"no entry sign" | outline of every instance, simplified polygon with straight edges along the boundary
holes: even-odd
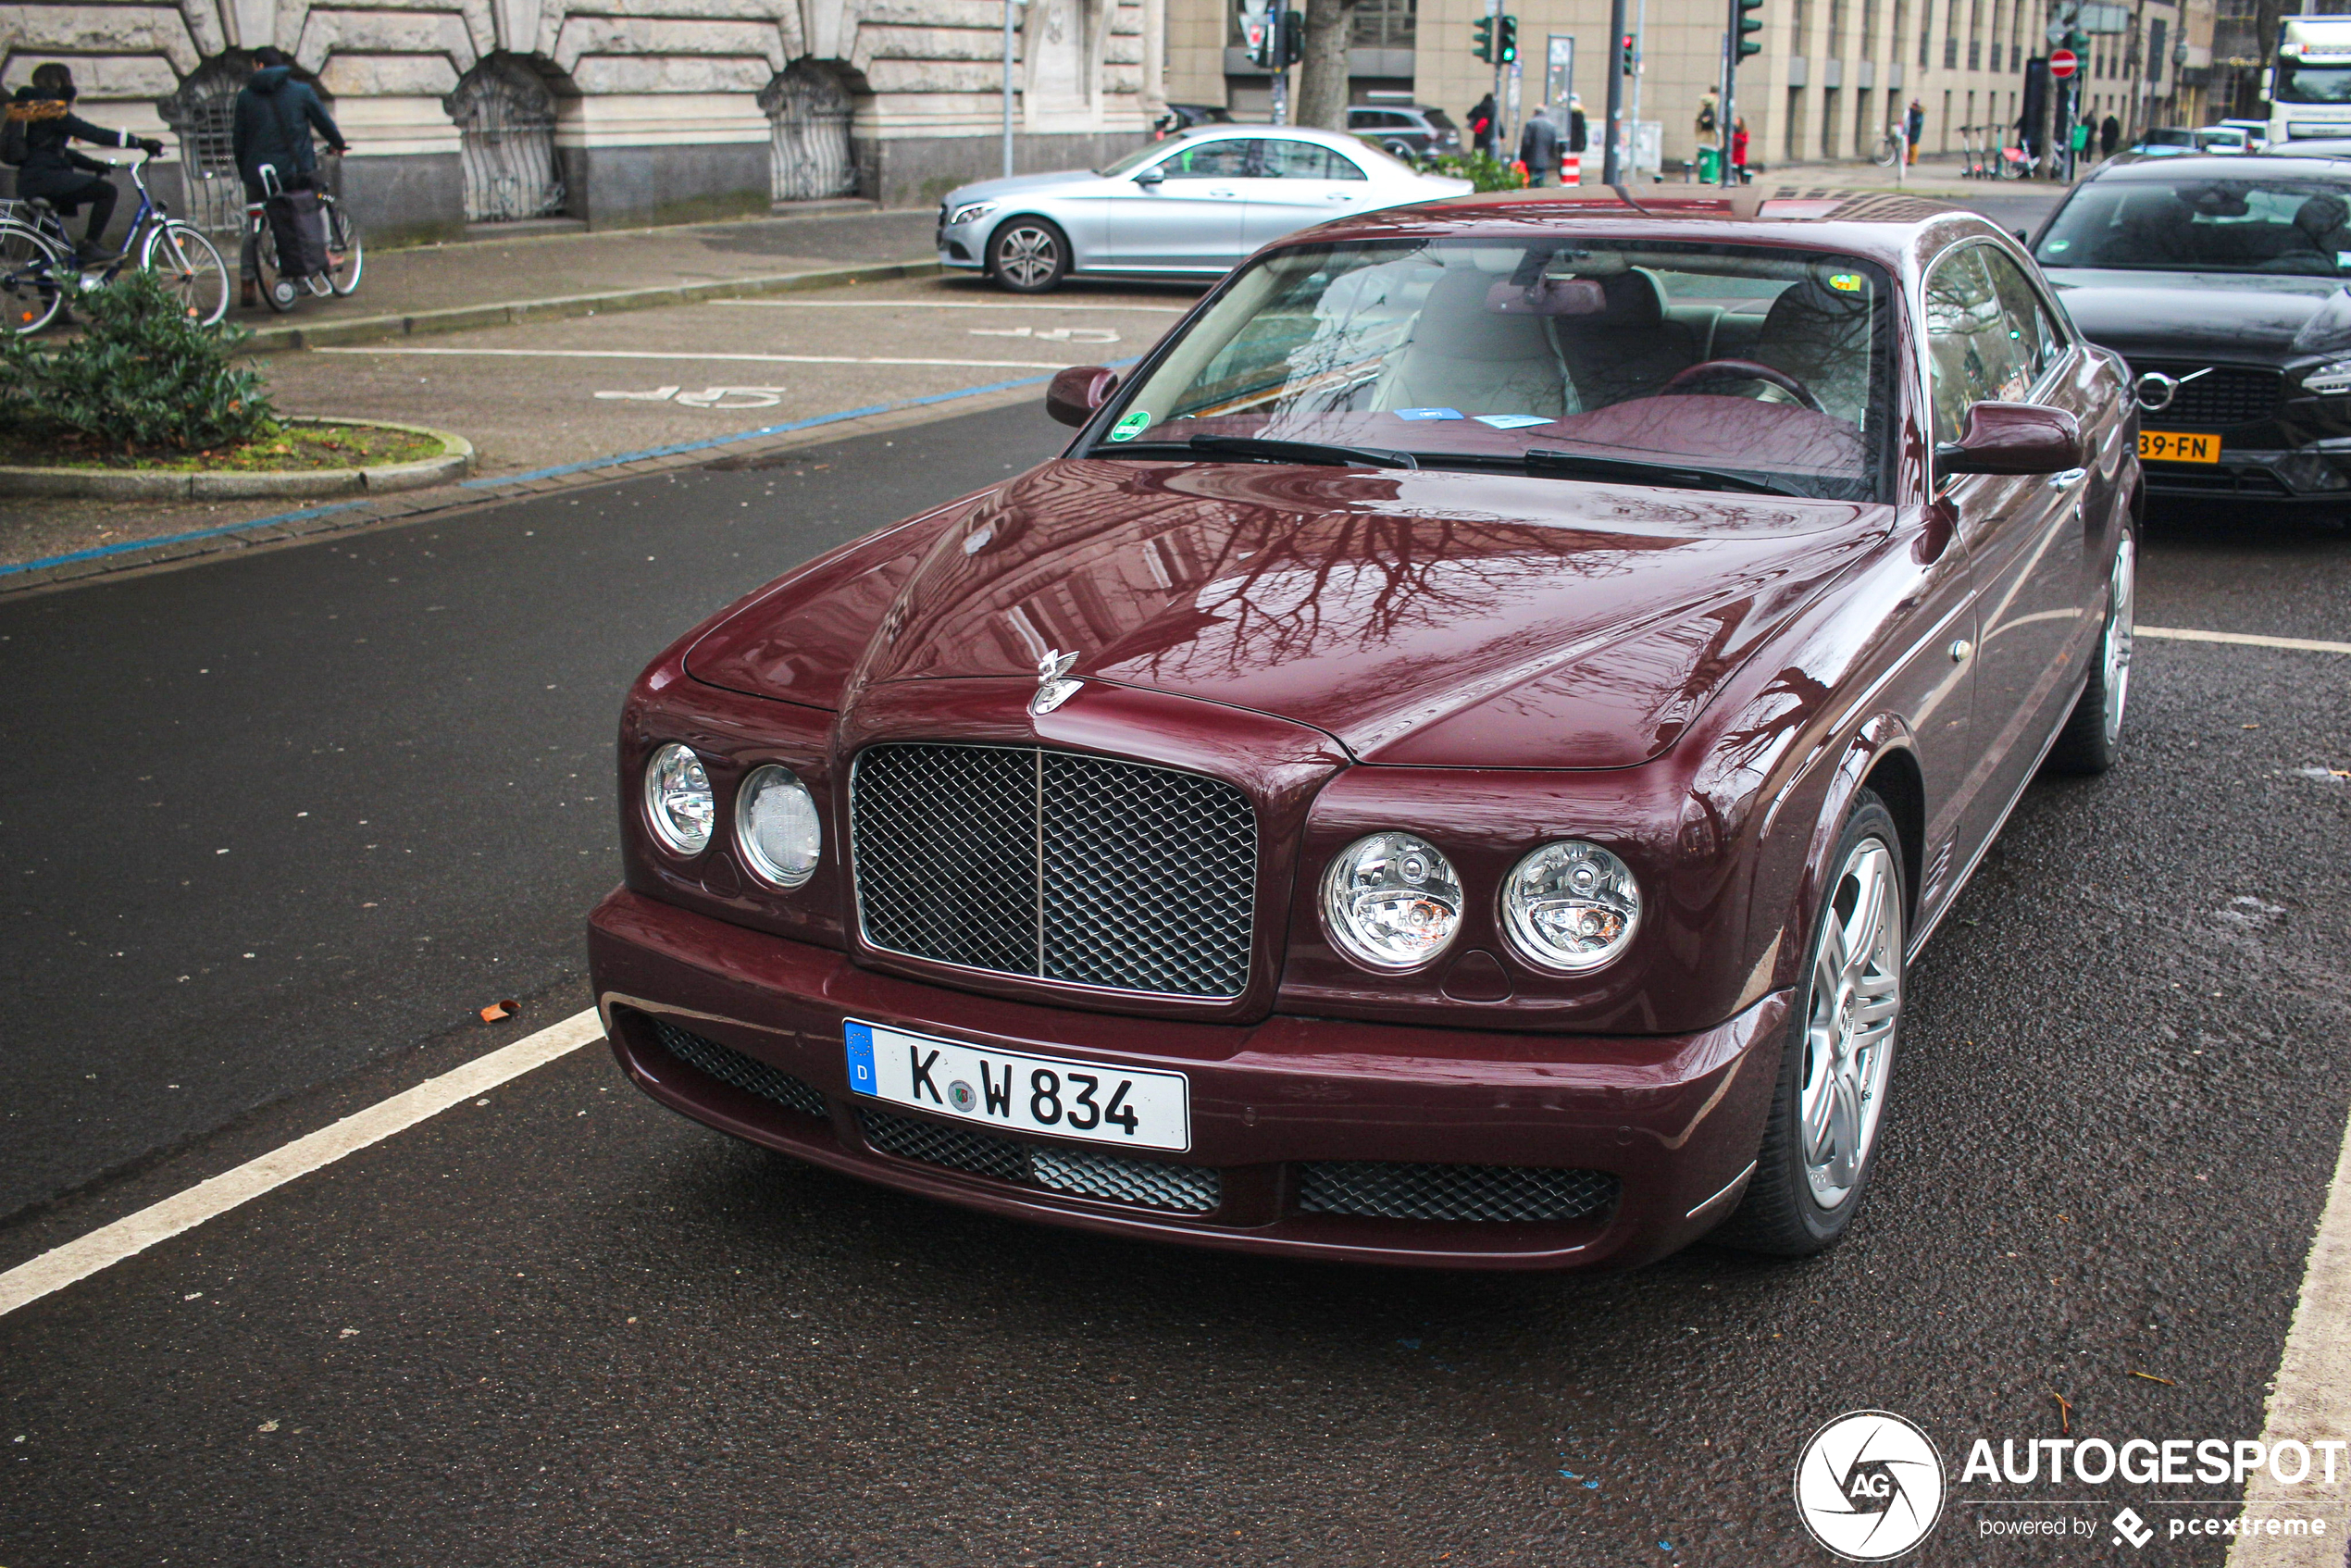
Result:
[[[2070,78],[2078,69],[2078,59],[2075,54],[2068,49],[2058,49],[2051,54],[2048,62],[2048,72],[2051,77],[2059,79]]]

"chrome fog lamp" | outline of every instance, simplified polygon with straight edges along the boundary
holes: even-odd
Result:
[[[1614,853],[1586,841],[1564,840],[1544,846],[1520,860],[1505,884],[1502,899],[1505,929],[1514,948],[1531,963],[1547,969],[1572,972],[1588,971],[1609,963],[1622,952],[1637,927],[1641,908],[1640,892],[1629,868]]]
[[[657,840],[669,851],[681,855],[698,855],[710,842],[715,815],[713,792],[703,762],[690,747],[673,742],[658,748],[648,763],[643,789],[646,817]]]
[[[786,889],[801,887],[815,873],[823,845],[821,820],[811,792],[790,770],[780,765],[769,765],[754,769],[738,790],[736,808],[736,840],[748,868],[764,880]]]
[[[1377,969],[1399,971],[1418,967],[1441,953],[1459,930],[1464,901],[1457,875],[1443,855],[1423,839],[1404,832],[1381,832],[1354,842],[1334,858],[1323,878],[1322,900],[1325,927],[1336,945],[1357,961]]]

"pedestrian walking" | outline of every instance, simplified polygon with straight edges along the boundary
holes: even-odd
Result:
[[[1730,140],[1730,165],[1733,180],[1741,185],[1749,181],[1747,168],[1749,136],[1747,123],[1742,116],[1735,118]]]
[[[1561,171],[1561,149],[1558,129],[1549,118],[1549,106],[1537,107],[1524,126],[1519,145],[1519,157],[1528,170],[1528,185],[1539,187],[1557,183]]]
[[[2102,157],[2112,157],[2121,143],[2121,128],[2118,118],[2110,114],[2105,118],[2100,128],[2099,143]]]
[[[1919,148],[1923,134],[1925,117],[1922,102],[1914,97],[1906,112],[1905,124],[1906,157],[1909,165],[1916,165]]]
[[[249,204],[317,189],[317,167],[312,135],[314,128],[339,156],[347,150],[347,143],[311,87],[293,79],[292,61],[281,50],[266,45],[254,53],[252,75],[235,101],[232,131],[232,153]],[[249,307],[258,305],[258,270],[254,233],[249,224],[240,260],[242,303]],[[329,289],[322,274],[310,282],[314,292],[323,295]],[[281,266],[286,263],[290,233],[279,238]]]
[[[1472,147],[1488,156],[1499,157],[1497,143],[1497,104],[1492,93],[1487,93],[1469,113],[1468,121]]]
[[[101,261],[108,255],[101,241],[118,197],[104,163],[74,151],[69,143],[78,141],[116,148],[139,148],[154,157],[163,151],[163,143],[84,121],[70,111],[78,93],[68,67],[59,62],[46,62],[34,68],[29,85],[19,90],[6,108],[8,143],[22,149],[17,173],[17,196],[46,200],[62,218],[75,217],[85,205],[91,209],[83,238],[77,245],[78,257],[86,264]]]
[[[1719,99],[1716,91],[1710,87],[1703,93],[1695,116],[1695,128],[1698,141],[1704,143],[1715,139],[1719,129]]]

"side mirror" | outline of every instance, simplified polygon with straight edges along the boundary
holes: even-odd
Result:
[[[1162,184],[1166,177],[1159,166],[1154,165],[1146,168],[1133,177],[1134,182],[1146,188],[1155,188]]]
[[[1106,403],[1118,384],[1117,374],[1101,367],[1075,367],[1062,369],[1051,379],[1046,396],[1047,412],[1051,418],[1069,427],[1081,427]]]
[[[1967,413],[1960,441],[1937,444],[1933,464],[1937,475],[1985,474],[2025,475],[2058,473],[2085,466],[2084,444],[2078,422],[2072,414],[2058,408],[2017,403],[1985,402],[1973,404]]]

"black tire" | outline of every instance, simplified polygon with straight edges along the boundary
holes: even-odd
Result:
[[[1018,293],[1042,293],[1056,288],[1070,269],[1070,246],[1064,231],[1049,220],[1029,215],[1008,219],[990,235],[988,252],[989,270],[1002,287]]]
[[[281,314],[291,310],[303,294],[299,280],[283,275],[279,266],[273,232],[265,220],[255,238],[254,244],[257,286],[263,301],[272,312]]]
[[[2108,574],[2109,604],[2087,683],[2065,728],[2050,751],[2048,764],[2058,771],[2080,775],[2104,773],[2119,758],[2121,730],[2126,706],[2134,622],[2135,537],[2133,528],[2124,526]]]
[[[1878,796],[1865,790],[1858,795],[1832,853],[1820,907],[1814,915],[1804,964],[1793,997],[1773,1098],[1753,1174],[1740,1204],[1710,1239],[1760,1254],[1791,1258],[1812,1255],[1837,1244],[1860,1206],[1880,1149],[1885,1093],[1897,1064],[1909,902],[1900,837],[1893,817]],[[1813,1022],[1825,1003],[1819,978],[1824,943],[1845,913],[1838,902],[1847,890],[1848,871],[1872,844],[1884,857],[1868,862],[1879,874],[1890,876],[1894,894],[1892,1023],[1873,1050],[1883,1053],[1882,1065],[1873,1061],[1875,1111],[1868,1107],[1869,1094],[1860,1095],[1857,1109],[1866,1116],[1860,1160],[1841,1198],[1825,1204],[1816,1192],[1802,1125],[1805,1090],[1815,1065]],[[1825,999],[1827,1016],[1838,1015],[1837,1001]]]
[[[359,227],[340,202],[327,205],[325,215],[329,268],[327,274],[333,292],[339,296],[348,296],[356,291],[364,268],[364,244]]]

